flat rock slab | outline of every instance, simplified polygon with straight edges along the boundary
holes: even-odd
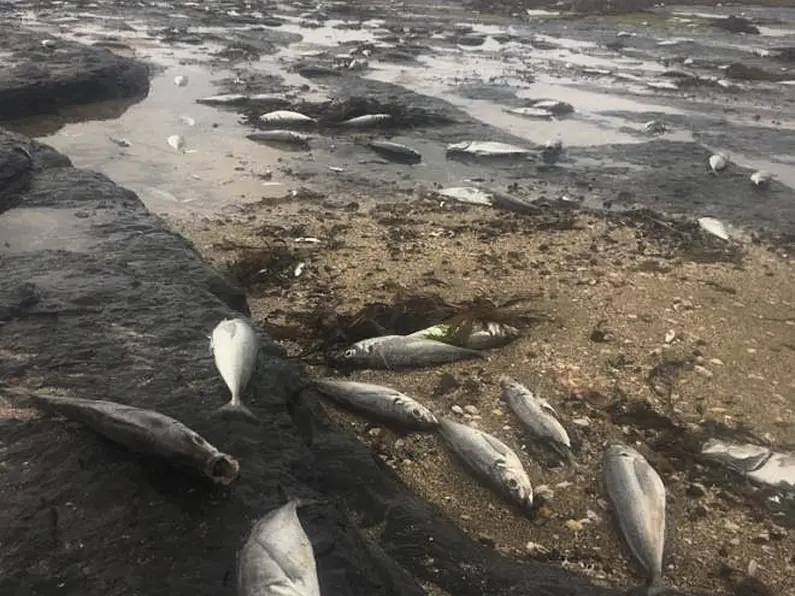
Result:
[[[248,312],[242,291],[204,263],[188,241],[173,233],[132,194],[98,173],[73,168],[67,159],[50,148],[0,130],[0,168],[4,180],[15,180],[14,204],[0,215],[0,544],[0,594],[7,595],[234,595],[236,554],[255,520],[282,503],[285,495],[321,500],[298,511],[316,552],[324,595],[416,595],[424,593],[414,578],[430,581],[454,596],[533,594],[537,596],[608,596],[619,592],[589,585],[588,581],[555,565],[516,561],[472,540],[414,495],[356,439],[339,431],[325,415],[301,365],[286,360],[281,349],[265,336],[258,371],[247,401],[261,425],[210,416],[229,397],[210,355],[208,334],[220,319]],[[34,410],[20,387],[94,399],[107,399],[160,411],[186,423],[241,462],[241,476],[231,487],[215,487],[203,478],[130,453],[78,425]],[[365,539],[366,529],[379,530]]]
[[[149,89],[149,69],[147,65],[135,60],[117,55],[105,48],[94,47],[58,38],[49,38],[44,35],[4,23],[0,43],[0,122],[52,112],[62,107],[106,100],[145,96]]]

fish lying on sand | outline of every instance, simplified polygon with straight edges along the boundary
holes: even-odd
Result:
[[[257,142],[286,144],[308,149],[310,136],[289,130],[279,129],[274,130],[269,130],[252,133],[246,135],[248,139]]]
[[[604,475],[605,487],[622,534],[633,555],[647,573],[649,581],[649,596],[663,591],[662,578],[662,571],[666,532],[666,490],[661,478],[644,457],[633,448],[618,442],[611,442],[604,455]]]
[[[443,417],[440,421],[440,435],[453,452],[483,481],[489,483],[515,504],[527,509],[533,506],[533,489],[529,478],[519,458],[512,449],[488,433]]]
[[[773,178],[771,174],[763,170],[759,170],[752,173],[750,179],[753,185],[758,188],[768,187]]]
[[[558,415],[554,408],[544,399],[535,395],[523,385],[507,376],[502,375],[499,380],[502,388],[502,397],[522,423],[523,427],[536,439],[545,443],[569,463],[574,466],[574,459],[569,435],[558,419]]]
[[[383,124],[392,119],[390,114],[379,113],[377,114],[369,114],[351,118],[340,123],[341,126],[356,128],[363,128]]]
[[[346,348],[330,350],[327,355],[330,362],[340,366],[349,366],[385,370],[431,366],[468,359],[484,357],[482,353],[475,350],[468,349],[425,338],[396,335],[387,335],[359,341]]]
[[[216,367],[231,393],[231,400],[218,411],[222,413],[231,412],[237,412],[248,418],[256,419],[250,411],[241,401],[241,396],[248,385],[257,365],[260,345],[257,333],[247,321],[240,318],[223,320],[215,327],[210,338],[210,348],[213,354]]]
[[[464,323],[458,324],[451,322],[442,323],[411,333],[407,337],[417,337],[435,340],[465,348],[476,350],[487,350],[505,346],[519,337],[520,333],[518,329],[510,325],[499,323],[478,321],[468,325]]]
[[[730,236],[728,231],[722,222],[712,217],[702,217],[697,220],[699,227],[706,232],[724,240],[729,240]]]
[[[388,387],[368,383],[327,379],[314,382],[318,391],[336,402],[386,423],[391,423],[410,430],[430,430],[436,428],[439,424],[435,415],[427,408],[419,402],[399,391]]]
[[[716,175],[726,169],[729,164],[729,160],[727,155],[723,152],[719,152],[712,155],[708,158],[708,165],[710,169],[710,173]]]
[[[293,500],[267,514],[255,524],[238,556],[237,575],[237,596],[270,596],[281,595],[304,596],[321,596],[315,557],[311,543],[297,515],[297,508],[301,503],[297,500]]]
[[[393,162],[411,165],[422,162],[422,155],[414,149],[405,145],[399,143],[388,141],[376,141],[378,140],[367,143],[369,148],[380,155]]]
[[[201,472],[217,484],[230,485],[239,475],[239,465],[237,460],[219,450],[194,431],[175,419],[154,411],[108,401],[51,396],[35,395],[36,400],[70,419],[83,423],[96,432],[124,446],[134,452],[161,457],[174,465],[186,466]]]
[[[316,119],[294,111],[286,110],[277,110],[262,114],[259,118],[260,121],[266,124],[295,125],[299,125],[316,124]]]

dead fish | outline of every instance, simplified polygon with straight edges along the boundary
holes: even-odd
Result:
[[[343,366],[363,367],[387,370],[403,368],[416,368],[436,365],[474,358],[482,358],[483,354],[477,351],[450,345],[442,342],[423,338],[397,335],[387,335],[361,340],[344,349],[330,350],[327,355],[331,362]]]
[[[260,121],[266,124],[297,125],[315,124],[317,122],[315,119],[300,113],[294,111],[284,110],[277,110],[263,114],[259,117]]]
[[[504,110],[508,113],[529,118],[545,119],[549,120],[553,118],[554,115],[548,110],[534,107],[520,107],[518,108],[508,108]]]
[[[724,152],[719,152],[712,155],[708,158],[708,165],[712,174],[716,175],[722,171],[726,169],[729,163],[728,157]]]
[[[644,457],[634,449],[622,443],[614,442],[609,445],[604,455],[604,472],[605,486],[622,534],[633,555],[650,577],[649,594],[657,593],[662,590],[662,569],[666,530],[666,492],[664,484],[657,473]]]
[[[380,141],[376,140],[368,143],[368,147],[377,153],[388,159],[397,163],[412,165],[422,161],[422,155],[414,149],[405,145],[389,141]]]
[[[382,124],[392,119],[390,114],[379,113],[375,114],[364,115],[348,119],[340,123],[340,126],[362,128]]]
[[[574,463],[571,442],[567,432],[558,419],[558,415],[554,408],[544,399],[534,394],[523,385],[507,376],[502,376],[499,381],[502,388],[502,397],[522,423],[524,427],[535,439],[545,442],[570,464]]]
[[[218,412],[238,412],[249,418],[255,419],[254,415],[241,403],[241,396],[244,392],[256,368],[260,346],[258,337],[254,329],[246,320],[239,318],[222,320],[214,329],[210,338],[210,348],[213,354],[216,367],[221,376],[231,393],[231,400]]]
[[[311,543],[298,518],[297,508],[301,503],[297,500],[293,500],[270,512],[255,524],[239,554],[237,569],[237,596],[273,596],[279,594],[301,596],[321,596],[315,558]]]
[[[561,116],[572,113],[575,111],[573,106],[567,102],[551,99],[540,99],[533,101],[532,106],[537,109],[546,110],[556,116]]]
[[[697,220],[698,226],[706,232],[724,240],[729,240],[730,236],[724,224],[720,221],[714,218],[708,217],[702,217]]]
[[[179,75],[174,78],[174,84],[177,86],[182,87],[187,85],[189,81],[188,77],[183,75]]]
[[[107,138],[113,143],[120,147],[127,148],[128,148],[132,145],[131,144],[128,140],[124,138],[114,137],[111,136]]]
[[[552,165],[556,164],[564,151],[562,142],[559,138],[554,140],[548,140],[540,153],[540,156],[543,162],[547,165]]]
[[[237,460],[219,450],[194,431],[175,419],[154,411],[108,401],[51,396],[35,395],[35,399],[45,404],[68,418],[82,423],[98,433],[138,453],[159,456],[173,464],[192,468],[202,472],[216,484],[229,485],[239,476],[239,465]]]
[[[763,170],[759,170],[751,174],[750,179],[752,183],[755,187],[762,188],[769,186],[769,185],[772,180],[773,176],[769,173]]]
[[[492,194],[475,187],[451,187],[440,190],[436,192],[443,197],[467,204],[492,205]]]
[[[487,350],[504,346],[518,338],[520,333],[518,329],[510,325],[493,322],[481,322],[473,323],[467,334],[462,337],[458,333],[462,326],[450,323],[442,323],[418,331],[408,335],[408,337],[419,337],[431,339],[474,350]]]
[[[440,421],[440,436],[456,455],[483,481],[492,485],[514,503],[523,508],[531,508],[533,503],[533,489],[529,478],[519,458],[513,450],[495,437],[485,432],[443,417]]]
[[[197,99],[196,103],[208,105],[241,105],[247,102],[249,98],[246,94],[234,93],[232,94],[225,94],[205,97]]]
[[[666,90],[679,90],[679,87],[677,83],[670,81],[646,81],[646,86],[653,89]]]
[[[321,380],[314,382],[319,392],[339,403],[384,422],[396,424],[407,429],[416,430],[430,430],[438,426],[438,421],[435,415],[427,408],[417,401],[401,392],[389,387],[360,382],[331,380]]]
[[[172,135],[168,137],[167,141],[170,146],[176,150],[183,152],[185,146],[185,142],[184,138],[180,135]]]
[[[446,150],[448,154],[466,154],[481,157],[499,157],[520,156],[528,154],[530,150],[505,143],[486,141],[464,141],[462,142],[448,145]]]
[[[668,126],[664,122],[657,120],[653,120],[645,123],[644,129],[647,134],[654,135],[660,135],[666,133],[668,130]]]
[[[272,130],[262,131],[246,135],[248,139],[256,142],[273,143],[280,143],[299,147],[308,148],[310,136],[293,131],[280,129]]]

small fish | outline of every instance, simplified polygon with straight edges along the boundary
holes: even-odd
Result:
[[[715,218],[707,217],[701,217],[697,222],[701,229],[702,229],[706,232],[724,240],[729,240],[730,236],[724,224]]]
[[[463,323],[459,325],[452,323],[443,323],[423,329],[408,335],[408,337],[420,337],[440,341],[461,347],[476,350],[487,350],[504,346],[519,337],[519,330],[510,325],[492,322],[478,322],[468,326]],[[466,331],[469,326],[468,332],[462,336],[461,331]]]
[[[531,508],[533,503],[533,489],[529,478],[519,458],[512,449],[496,438],[485,432],[443,417],[440,421],[440,435],[455,454],[483,481],[492,485],[514,503],[523,508]]]
[[[504,110],[508,113],[524,117],[549,120],[554,117],[553,113],[546,109],[534,107],[520,107],[516,108],[507,108]]]
[[[262,114],[259,118],[260,121],[266,124],[296,125],[316,124],[316,119],[294,111],[284,110],[277,110]]]
[[[416,430],[430,430],[438,426],[438,421],[435,415],[427,408],[417,401],[401,392],[391,388],[374,384],[360,382],[329,380],[321,380],[314,382],[319,392],[339,403],[377,419],[389,423],[393,423],[407,429]]]
[[[411,165],[422,162],[422,155],[416,150],[408,146],[393,142],[387,141],[372,141],[368,143],[368,147],[375,152],[392,161],[399,163]]]
[[[526,149],[505,143],[486,141],[465,141],[448,145],[446,150],[448,154],[467,154],[479,157],[501,157],[522,156],[531,152]]]
[[[283,595],[306,596],[321,596],[315,557],[311,543],[297,515],[297,508],[301,503],[297,500],[293,500],[270,512],[255,524],[239,554],[237,569],[237,596],[268,596]]]
[[[502,397],[519,419],[530,435],[537,439],[546,443],[572,465],[574,461],[570,439],[567,432],[558,419],[558,415],[554,408],[544,399],[535,395],[523,385],[506,376],[501,376],[500,381],[502,389]]]
[[[666,133],[668,130],[668,126],[664,122],[657,120],[653,120],[645,123],[644,129],[647,134],[654,135],[660,135]]]
[[[246,103],[249,99],[248,95],[237,93],[226,94],[204,97],[196,100],[197,103],[208,105],[241,105]]]
[[[127,148],[128,148],[132,145],[131,144],[128,140],[124,138],[114,137],[111,136],[107,138],[113,143],[120,147]]]
[[[664,484],[657,473],[644,457],[634,449],[618,442],[609,444],[604,457],[604,474],[605,486],[622,534],[633,555],[649,576],[649,595],[662,591],[662,570],[666,531],[666,492]]]
[[[382,124],[392,119],[392,115],[388,114],[379,113],[375,114],[363,115],[346,120],[340,123],[341,126],[362,128],[375,125]]]
[[[360,340],[347,348],[328,351],[328,358],[332,363],[342,366],[353,366],[387,370],[405,368],[416,368],[436,365],[474,358],[482,358],[483,354],[477,351],[450,345],[442,342],[423,338],[397,335],[388,335]]]
[[[201,472],[217,484],[230,485],[239,475],[239,464],[235,459],[219,450],[194,431],[175,419],[154,411],[107,401],[52,396],[34,395],[35,399],[68,418],[82,423],[98,433],[124,446],[132,451],[144,454],[158,456],[175,465],[186,466]]]
[[[728,157],[724,152],[720,152],[710,156],[708,160],[708,165],[712,174],[716,175],[722,171],[726,169],[729,163]]]
[[[257,142],[285,144],[308,149],[310,136],[289,130],[277,129],[257,132],[246,135],[248,139]]]
[[[183,87],[187,85],[189,81],[188,77],[183,75],[177,75],[179,76],[175,76],[174,81],[173,81],[175,85],[179,87]]]
[[[759,170],[751,174],[750,179],[752,183],[755,187],[761,188],[768,187],[773,178],[771,174],[765,171]]]
[[[254,329],[246,320],[239,318],[222,320],[214,329],[210,338],[210,348],[213,354],[216,367],[231,393],[231,400],[218,412],[239,412],[248,418],[255,419],[254,415],[241,403],[241,396],[245,390],[256,368],[260,346],[258,337]]]
[[[178,151],[184,152],[185,144],[185,139],[180,135],[170,135],[167,140],[168,144],[173,148]]]
[[[562,142],[559,138],[554,140],[548,140],[540,153],[540,157],[546,165],[553,165],[557,163],[564,150]]]

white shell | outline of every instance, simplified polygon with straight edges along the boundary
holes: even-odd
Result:
[[[697,220],[699,225],[704,231],[724,240],[729,240],[730,236],[724,224],[715,218],[707,217],[703,217]]]
[[[771,174],[764,171],[760,170],[751,174],[750,179],[752,183],[756,186],[762,186],[770,182],[772,178]]]
[[[174,77],[174,83],[176,86],[183,87],[187,85],[189,81],[188,77],[183,75],[179,75]]]
[[[168,144],[173,148],[178,151],[182,151],[185,146],[185,142],[184,138],[180,135],[170,135],[167,140]]]

